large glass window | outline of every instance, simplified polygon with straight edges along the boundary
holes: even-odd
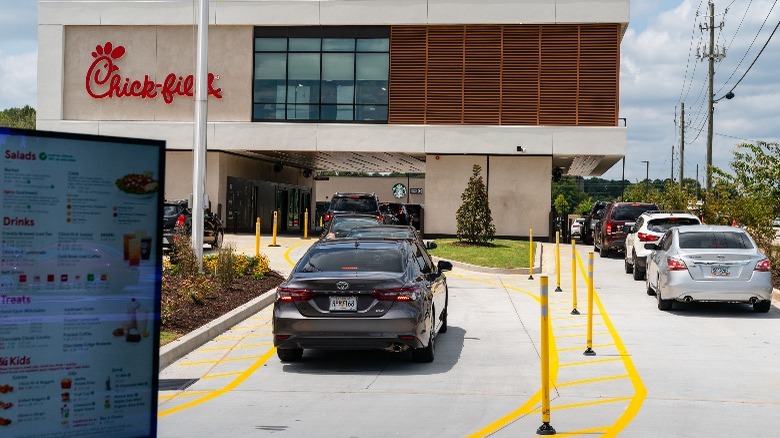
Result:
[[[389,62],[389,29],[385,27],[257,27],[255,31],[255,41],[253,95],[253,121],[281,120],[341,122],[387,122]]]

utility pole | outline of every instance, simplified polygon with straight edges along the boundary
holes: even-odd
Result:
[[[671,169],[670,178],[670,183],[672,183],[673,185],[674,179],[674,154],[675,146],[673,143],[671,146],[671,162],[670,171]]]
[[[646,173],[645,188],[646,188],[645,195],[645,199],[642,200],[647,202],[648,198],[647,200],[649,193],[649,161],[645,160],[640,161],[646,164]]]
[[[680,182],[680,188],[683,189],[684,167],[684,155],[685,133],[685,117],[684,102],[681,102],[680,142],[680,154],[679,152],[680,166],[679,174]]]
[[[714,61],[720,61],[725,55],[725,49],[721,54],[715,46],[715,37],[714,33],[715,29],[723,27],[723,21],[716,27],[714,23],[714,3],[708,1],[709,11],[709,24],[700,25],[701,30],[709,30],[709,46],[705,48],[702,54],[696,54],[702,59],[706,57],[709,65],[708,74],[708,129],[706,159],[706,167],[705,171],[706,177],[706,189],[709,194],[712,182],[712,175],[711,171],[712,163],[713,120],[714,112],[714,98],[713,94],[714,70]]]

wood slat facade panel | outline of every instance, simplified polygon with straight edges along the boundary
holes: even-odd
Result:
[[[391,30],[389,124],[401,124],[611,126],[617,126],[620,30],[618,24],[586,24],[580,25],[465,25],[443,26],[393,26]]]
[[[425,124],[425,117],[426,74],[427,42],[427,28],[419,26],[405,27],[396,26],[391,28],[391,50],[390,59],[389,94],[388,123],[395,124]]]

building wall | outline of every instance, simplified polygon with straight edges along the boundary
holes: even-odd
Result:
[[[328,180],[323,180],[315,181],[316,189],[316,202],[327,202],[334,193],[341,192],[362,192],[375,193],[379,198],[380,202],[396,202],[418,204],[425,204],[425,178],[410,178],[408,181],[406,177],[350,177],[330,176]],[[423,188],[423,194],[409,194],[407,202],[407,197],[399,199],[394,197],[391,188],[398,183],[404,184],[407,188]]]

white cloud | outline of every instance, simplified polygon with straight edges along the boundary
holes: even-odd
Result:
[[[28,105],[35,107],[36,103],[37,75],[37,52],[27,53],[15,55],[10,55],[0,52],[0,110],[15,107],[21,107]]]

